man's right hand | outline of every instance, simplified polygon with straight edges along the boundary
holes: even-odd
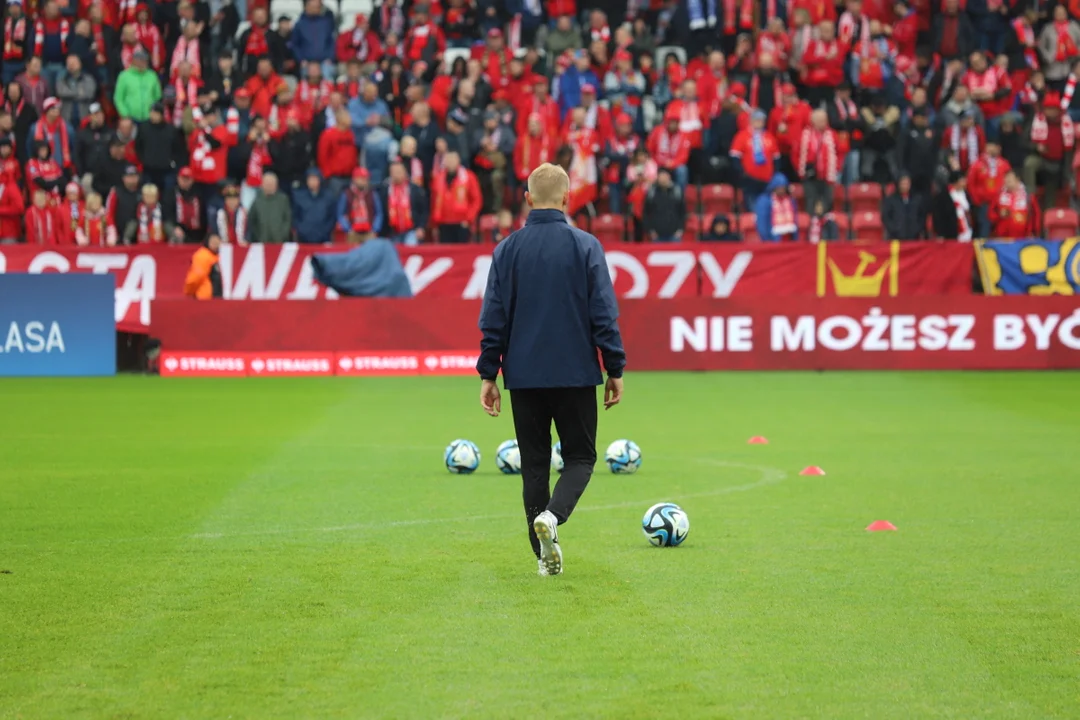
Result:
[[[623,394],[623,378],[617,378],[609,377],[605,385],[604,392],[604,406],[605,410],[609,409],[620,402]]]

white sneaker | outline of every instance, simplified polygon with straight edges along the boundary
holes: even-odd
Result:
[[[538,576],[544,577],[549,575],[547,568],[542,559],[538,559]]]
[[[552,576],[562,574],[562,553],[558,542],[557,527],[557,519],[550,511],[544,511],[533,520],[533,527],[541,546],[541,552],[540,565],[546,569],[546,575]]]

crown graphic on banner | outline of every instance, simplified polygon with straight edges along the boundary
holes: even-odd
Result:
[[[817,297],[825,297],[828,293],[828,281],[831,277],[833,294],[839,297],[880,297],[886,277],[888,278],[888,295],[895,298],[898,294],[899,276],[899,243],[893,240],[890,244],[888,258],[880,261],[878,255],[862,249],[858,250],[858,264],[851,273],[845,273],[835,259],[829,256],[829,247],[824,243],[819,243],[818,248],[817,277]]]

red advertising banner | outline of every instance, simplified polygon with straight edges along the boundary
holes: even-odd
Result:
[[[970,244],[922,242],[862,246],[845,243],[821,244],[708,244],[648,245],[620,244],[607,247],[607,261],[618,295],[626,299],[703,297],[806,296],[893,297],[915,295],[969,295],[973,258]],[[135,328],[151,325],[151,301],[181,297],[193,247],[143,246],[128,248],[44,248],[32,246],[0,247],[0,272],[74,272],[113,273],[116,277],[116,322]],[[337,294],[315,282],[309,260],[313,253],[346,251],[348,247],[291,245],[223,246],[219,262],[226,300],[302,300],[335,299]],[[402,262],[416,296],[467,299],[483,298],[493,245],[401,247]]]
[[[1070,297],[1002,297],[960,296],[868,299],[837,298],[803,299],[792,298],[629,300],[622,302],[620,322],[631,370],[844,369],[1021,369],[1080,368],[1080,311]],[[173,375],[183,368],[221,374],[257,374],[250,367],[255,358],[333,357],[332,370],[321,375],[472,374],[477,354],[460,348],[479,347],[478,302],[419,297],[410,301],[349,299],[336,302],[219,302],[158,301],[153,332],[166,350],[163,368],[174,357]]]
[[[206,351],[190,351],[176,352],[162,351],[159,361],[160,375],[170,377],[245,377],[354,376],[473,375],[478,357],[476,351],[439,352],[399,351],[374,352],[364,351],[331,353],[327,352],[239,352],[222,353]]]

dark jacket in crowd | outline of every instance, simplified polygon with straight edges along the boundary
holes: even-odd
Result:
[[[163,121],[159,123],[148,122],[140,126],[135,142],[136,154],[146,170],[152,172],[169,172],[186,163],[187,155],[183,134],[172,124]]]
[[[956,240],[959,234],[959,221],[957,217],[956,207],[950,194],[947,185],[935,195],[932,202],[932,223],[934,232],[937,237]],[[969,205],[973,210],[975,206],[968,195]],[[974,219],[974,210],[972,215]]]
[[[332,194],[326,184],[322,182],[318,193],[313,195],[305,184],[294,190],[292,210],[297,242],[318,244],[331,242],[336,223],[338,198]],[[323,181],[322,175],[317,169],[312,168],[306,174],[317,176]]]
[[[666,188],[658,184],[654,184],[649,190],[645,200],[644,209],[644,217],[646,229],[662,238],[669,238],[682,231],[685,227],[686,211],[684,198],[678,186],[672,184]]]
[[[940,137],[930,126],[921,129],[911,125],[901,134],[898,148],[900,169],[915,178],[931,179],[938,164],[940,152]]]
[[[280,191],[272,195],[265,195],[260,191],[250,208],[248,215],[247,230],[249,242],[276,243],[284,243],[291,241],[292,227],[292,214],[290,201],[288,196]]]
[[[115,194],[114,211],[115,226],[121,234],[125,234],[129,224],[135,222],[137,208],[141,200],[141,192],[137,189],[131,192],[120,181],[111,191]]]
[[[73,157],[77,172],[81,175],[88,172],[97,174],[101,165],[109,159],[109,144],[116,131],[103,125],[99,128],[95,128],[88,124],[77,131]]]
[[[414,124],[409,125],[405,130],[405,134],[414,137],[417,142],[417,151],[416,155],[423,165],[425,173],[425,177],[430,174],[436,152],[436,141],[441,133],[436,123],[432,122],[425,126]]]
[[[927,212],[924,195],[911,194],[905,199],[897,192],[893,192],[883,202],[882,218],[886,231],[887,240],[915,240],[924,238],[926,234],[926,224]]]
[[[411,217],[413,222],[413,229],[425,228],[428,222],[429,202],[425,191],[414,184],[409,183]],[[399,233],[389,226],[389,218],[388,214],[389,204],[389,184],[384,184],[379,190],[380,194],[381,206],[384,210],[384,218],[382,236],[391,237]]]
[[[92,167],[91,171],[93,175],[93,189],[106,198],[113,187],[122,187],[122,180],[125,169],[130,163],[127,158],[115,159],[107,151],[100,165]],[[116,227],[124,227],[119,225]]]
[[[617,322],[618,308],[603,249],[597,238],[570,226],[561,210],[531,210],[524,228],[510,235],[494,249],[479,325],[483,335],[477,369],[483,379],[496,379],[501,367],[506,389],[589,387],[604,382],[596,351],[599,347],[607,373],[621,378],[625,364],[625,354]]]
[[[303,182],[305,174],[312,163],[312,143],[310,134],[303,130],[288,132],[279,140],[271,143],[270,148],[274,172],[279,176],[280,186],[283,190],[288,191],[292,188],[294,184]]]

